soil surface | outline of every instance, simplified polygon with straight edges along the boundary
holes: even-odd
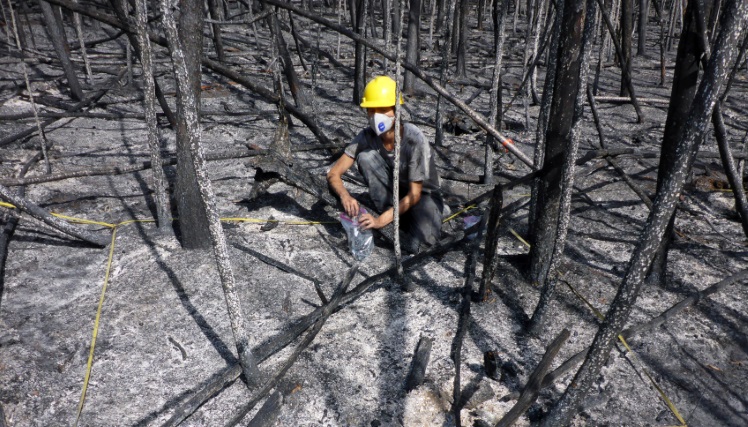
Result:
[[[160,425],[197,390],[238,361],[224,298],[212,253],[183,250],[173,233],[160,233],[152,222],[119,225],[112,248],[92,248],[21,214],[0,278],[0,426],[71,425],[76,420],[93,333],[98,334],[80,425]],[[409,271],[414,290],[405,293],[391,278],[380,280],[359,298],[334,313],[277,387],[284,401],[274,426],[455,426],[451,411],[455,369],[452,355],[467,264],[464,244]],[[527,336],[522,326],[534,309],[540,291],[524,278],[522,256],[529,248],[514,236],[527,236],[527,186],[505,192],[505,206],[518,200],[523,206],[506,217],[499,242],[500,263],[490,302],[473,304],[461,354],[462,426],[497,422],[517,401],[501,398],[522,389],[551,341],[566,327],[572,332],[552,368],[589,345],[600,321],[578,295],[605,314],[648,216],[647,207],[609,164],[597,158],[578,168],[563,277],[571,286],[560,285],[541,336]],[[666,395],[689,426],[743,426],[748,424],[748,288],[740,282],[686,310],[657,329],[629,341],[633,354],[618,345],[572,425],[680,425],[662,398]],[[321,304],[311,279],[318,281],[328,299],[354,262],[336,213],[302,190],[278,182],[256,200],[248,200],[255,172],[243,158],[208,163],[220,214],[226,218],[255,218],[261,222],[226,221],[224,226],[252,345],[271,341]],[[700,157],[681,201],[665,286],[644,285],[629,325],[647,321],[688,296],[748,267],[748,248],[718,158]],[[129,174],[77,178],[26,186],[26,198],[58,214],[114,224],[154,217],[148,170]],[[149,160],[143,119],[77,117],[58,120],[46,128],[52,173],[104,166],[122,166]],[[202,101],[202,141],[208,154],[253,146],[271,147],[278,120],[276,106],[218,75],[204,71]],[[634,58],[634,83],[643,102],[644,122],[638,124],[631,105],[600,101],[598,105],[608,147],[657,151],[663,134],[675,48],[669,52],[665,87],[660,87],[658,55]],[[364,112],[351,105],[353,45],[343,39],[340,55],[345,70],[302,49],[310,73],[297,64],[304,88],[313,96],[313,115],[327,135],[344,145],[366,124]],[[142,113],[140,69],[135,66],[133,80],[115,78],[125,61],[122,37],[88,48],[94,73],[85,90],[109,89],[87,113]],[[30,15],[41,57],[27,66],[39,111],[62,111],[54,103],[72,104],[61,69],[48,43],[37,13]],[[270,41],[261,25],[256,40],[245,27],[226,26],[229,62],[267,87],[272,87],[267,54]],[[439,171],[482,174],[485,132],[448,134],[444,146],[437,148]],[[224,425],[253,394],[240,379],[225,387],[183,423],[190,426]],[[32,111],[21,65],[15,56],[5,56],[0,64],[0,116]],[[538,106],[523,107],[521,97],[505,112],[507,134],[531,157]],[[738,151],[745,133],[746,79],[743,71],[734,85],[725,109],[728,136]],[[504,86],[505,104],[518,91],[525,34],[520,26],[515,33],[507,31]],[[0,148],[0,179],[14,178],[40,147],[39,135]],[[406,99],[405,116],[433,139],[436,96],[426,86]],[[491,80],[490,26],[479,32],[473,24],[468,55],[471,78]],[[639,186],[654,194],[658,159],[622,155],[617,161]],[[420,337],[434,340],[423,385],[406,394],[405,381]],[[362,264],[351,286],[394,265],[393,248],[379,239],[373,253]],[[573,371],[546,390],[516,425],[529,425],[555,402],[573,378]],[[442,184],[454,213],[489,187],[444,179]],[[295,152],[295,162],[321,177],[333,159],[328,150]],[[487,90],[451,83],[448,88],[473,107],[486,115],[490,104]],[[301,35],[334,52],[338,36],[298,18]],[[503,183],[530,170],[504,152],[496,154],[496,171]],[[618,96],[619,68],[608,64],[601,74],[599,95]],[[173,104],[174,87],[164,49],[157,56],[158,79]],[[289,356],[300,338],[259,365],[269,378]],[[488,377],[482,359],[486,351],[497,351],[504,375],[499,381]],[[294,147],[319,143],[297,119],[289,132]],[[581,137],[582,150],[598,148],[598,135],[587,111]],[[35,126],[32,119],[2,120],[2,137]],[[176,151],[174,134],[161,116],[163,150]],[[259,260],[253,250],[302,272],[304,278]],[[85,20],[84,30],[87,41],[102,39],[107,33]],[[420,63],[436,76],[438,57],[425,50]],[[444,225],[447,233],[455,233],[472,210]],[[81,226],[105,236],[112,233],[106,226],[86,224]],[[280,219],[278,227],[261,232],[265,218]],[[28,177],[44,175],[43,161],[30,168]],[[379,72],[379,57],[370,55],[371,73]],[[711,134],[701,150],[717,152]],[[0,207],[3,224],[15,213]],[[103,303],[97,329],[94,321],[102,297]],[[81,78],[84,64],[74,62]],[[366,190],[347,183],[359,195]],[[476,273],[482,277],[482,255]],[[538,88],[546,68],[540,67]]]

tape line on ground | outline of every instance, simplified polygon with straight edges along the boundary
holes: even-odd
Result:
[[[665,403],[674,416],[682,424],[678,427],[686,427],[687,425],[685,421],[671,400],[667,396],[664,391],[649,373],[638,358],[636,354],[629,346],[623,336],[619,334],[618,338],[631,356],[638,364],[653,386],[658,392]],[[572,292],[586,304],[602,322],[604,319],[604,315],[597,309],[580,293],[566,280],[559,280],[566,284]]]
[[[85,402],[88,387],[92,370],[95,349],[106,292],[109,282],[117,233],[119,227],[135,223],[157,222],[152,219],[136,219],[123,221],[115,224],[59,214],[50,213],[57,217],[73,223],[103,226],[112,230],[112,234],[109,252],[106,265],[104,281],[102,287],[95,317],[92,336],[81,395],[77,408],[74,426],[78,425]],[[229,217],[219,219],[223,222],[237,222],[260,223],[275,222],[280,224],[297,225],[337,224],[337,221],[304,221],[265,219],[246,217]],[[476,208],[476,205],[469,205],[443,220],[443,223],[449,222],[463,213]],[[12,204],[0,201],[0,207],[14,209],[17,207]]]

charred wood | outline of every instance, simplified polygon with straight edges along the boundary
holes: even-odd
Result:
[[[554,292],[557,268],[563,257],[571,209],[571,196],[573,188],[577,154],[581,137],[579,128],[582,118],[594,18],[596,10],[594,0],[568,2],[564,7],[562,29],[563,36],[559,43],[557,73],[546,137],[546,144],[544,158],[551,159],[561,155],[564,161],[547,164],[553,167],[548,174],[539,180],[535,218],[537,222],[533,227],[533,242],[530,255],[530,278],[542,286],[540,299],[533,313],[529,328],[532,333],[537,333],[543,321],[546,310]]]
[[[241,367],[237,364],[222,370],[201,386],[188,400],[178,407],[170,419],[165,423],[164,427],[177,425],[225,387],[238,379],[241,374]],[[265,341],[253,349],[259,361],[263,361],[284,348],[296,339],[321,318],[324,307],[320,307],[300,319],[286,331],[277,336]],[[439,244],[402,262],[405,271],[418,267],[432,256],[451,250],[456,246],[464,242],[462,233],[442,240]],[[384,279],[392,277],[398,272],[396,266],[392,266],[387,270],[366,279],[344,294],[340,302],[341,307],[348,304],[367,292],[370,288]]]
[[[67,41],[62,24],[61,18],[55,14],[50,4],[43,0],[37,0],[42,10],[44,19],[46,24],[45,27],[50,35],[50,39],[57,55],[62,64],[71,92],[72,98],[78,101],[82,101],[85,98],[76,74],[69,57],[70,48]]]
[[[493,190],[490,205],[490,210],[487,223],[487,232],[485,245],[483,265],[484,265],[483,272],[478,293],[478,301],[485,302],[489,301],[491,292],[490,285],[494,276],[497,264],[496,252],[498,245],[499,233],[501,216],[503,205],[503,190],[500,185],[496,185]]]
[[[748,16],[748,4],[742,1],[728,0],[725,5],[721,20],[721,29],[693,102],[681,134],[681,141],[671,168],[664,180],[639,241],[633,253],[625,276],[583,363],[573,381],[577,387],[568,387],[542,423],[546,426],[567,425],[576,413],[582,400],[588,393],[606,362],[614,341],[627,322],[656,250],[664,235],[667,225],[673,216],[677,201],[706,130],[706,126],[728,73],[727,65],[734,60]]]
[[[455,422],[458,427],[462,424],[460,414],[464,404],[462,397],[461,380],[461,354],[463,341],[468,329],[470,321],[470,307],[473,294],[473,283],[475,279],[477,262],[480,245],[486,226],[486,219],[482,215],[480,223],[476,226],[478,229],[477,236],[475,236],[469,246],[469,251],[465,266],[466,276],[464,286],[462,290],[462,300],[459,311],[459,317],[457,331],[453,343],[451,355],[455,368],[455,376],[453,386],[453,395],[452,410]],[[472,232],[467,229],[466,234],[470,235]]]
[[[12,178],[0,179],[0,185],[5,185],[10,187],[22,185],[50,182],[80,177],[123,174],[146,170],[152,167],[150,161],[145,161],[138,164],[95,168],[97,167],[58,173],[51,175],[37,176],[26,178]],[[210,153],[205,156],[205,161],[214,161],[234,159],[256,156],[270,153],[268,149],[250,150],[240,149],[214,153]],[[338,149],[342,147],[340,144],[313,144],[306,146],[296,146],[292,147],[291,151],[306,151],[326,149]],[[173,165],[177,163],[176,157],[167,157],[162,162],[164,166]]]
[[[614,43],[619,60],[621,64],[622,74],[622,83],[628,90],[628,94],[631,98],[631,102],[637,114],[637,123],[643,123],[643,116],[636,96],[632,80],[630,67],[622,48],[615,34],[616,34],[610,19],[610,17],[607,9],[601,0],[597,0],[604,21],[611,35],[611,39]]]
[[[7,136],[4,138],[0,139],[0,147],[10,144],[18,140],[32,135],[38,131],[38,127],[34,126],[18,133]],[[94,103],[100,99],[107,91],[106,90],[102,90],[68,108],[68,111],[75,111]],[[44,121],[39,124],[42,129],[59,120],[58,118],[53,118]],[[124,70],[123,70],[117,78],[123,75]]]
[[[556,356],[571,334],[567,329],[563,329],[561,333],[557,336],[547,348],[545,353],[540,362],[529,378],[518,400],[510,410],[496,425],[496,427],[509,427],[527,410],[537,398],[541,389],[543,388],[542,381]]]
[[[73,225],[68,222],[53,216],[42,208],[21,196],[12,192],[7,187],[0,185],[0,198],[15,206],[19,210],[28,214],[34,218],[43,222],[53,228],[63,233],[100,247],[106,247],[109,243],[109,238],[85,230]]]
[[[247,423],[247,427],[271,427],[275,424],[283,403],[283,397],[280,391],[276,391],[271,395],[270,395],[255,416]]]
[[[177,98],[179,117],[177,137],[179,145],[180,128],[184,131],[181,149],[178,153],[177,184],[179,183],[180,167],[185,167],[181,191],[191,193],[189,199],[183,194],[179,199],[180,224],[185,246],[201,247],[205,244],[196,240],[207,232],[220,277],[232,331],[245,380],[250,387],[260,383],[261,374],[249,343],[249,334],[247,330],[241,303],[235,288],[235,279],[231,264],[225,237],[216,207],[215,194],[206,170],[199,123],[199,59],[201,55],[201,46],[195,46],[194,42],[201,43],[202,39],[199,29],[202,24],[202,2],[193,2],[189,4],[181,4],[180,26],[178,28],[170,0],[161,0],[161,6],[164,30],[168,40],[178,88],[180,94]],[[192,240],[187,246],[187,229]],[[190,206],[188,202],[195,202],[197,206]],[[191,29],[191,35],[184,35]]]
[[[312,330],[308,333],[281,367],[265,384],[248,403],[243,406],[239,411],[226,425],[227,427],[237,425],[259,400],[265,396],[271,389],[275,387],[279,381],[296,361],[302,352],[308,347],[329,318],[336,310],[341,303],[347,289],[358,270],[358,264],[355,264],[347,273],[340,285],[336,290],[331,299],[330,303],[323,307],[319,318],[313,326]]]
[[[421,337],[417,345],[411,365],[410,371],[406,379],[405,388],[407,394],[418,387],[423,383],[425,376],[425,372],[429,362],[433,339],[426,337]]]

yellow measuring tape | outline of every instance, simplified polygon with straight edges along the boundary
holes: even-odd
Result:
[[[112,229],[112,234],[109,254],[106,268],[104,281],[95,318],[91,344],[89,354],[81,397],[76,412],[76,419],[74,425],[77,426],[81,415],[89,382],[98,332],[101,314],[110,275],[113,258],[115,243],[118,227],[129,224],[139,222],[156,222],[153,220],[130,220],[115,224],[111,224],[102,222],[83,220],[76,218],[67,217],[64,219],[73,220],[76,222],[103,225]]]
[[[92,370],[93,361],[103,305],[112,267],[115,243],[118,229],[122,226],[134,223],[139,223],[156,222],[153,219],[129,220],[114,224],[100,221],[96,221],[54,213],[50,215],[63,219],[72,223],[95,225],[103,226],[112,230],[112,234],[110,248],[106,266],[105,274],[94,323],[91,342],[80,400],[77,408],[74,426],[78,425],[84,404]],[[303,221],[287,220],[265,219],[245,217],[229,217],[219,219],[223,222],[229,222],[266,223],[270,222],[288,225],[306,225],[329,224],[337,223],[337,221]],[[443,220],[444,223],[452,220],[461,214],[477,207],[476,205],[469,205]],[[14,209],[17,207],[12,204],[0,201],[0,207]]]
[[[640,362],[639,362],[641,369],[650,381],[670,410],[676,418],[681,424],[679,427],[685,427],[687,424],[673,403],[654,379],[648,372]],[[561,282],[565,283],[574,294],[584,302],[602,322],[604,319],[604,315],[598,310],[567,281],[561,280]],[[619,334],[618,338],[632,357],[638,361],[636,354],[629,346],[623,336]]]

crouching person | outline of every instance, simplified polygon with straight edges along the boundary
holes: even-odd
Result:
[[[380,215],[376,217],[368,213],[361,215],[359,221],[365,229],[380,229],[394,221],[393,196],[393,178],[395,139],[395,126],[400,126],[401,134],[399,177],[399,207],[401,229],[404,233],[403,249],[414,254],[421,247],[433,245],[439,240],[442,221],[443,202],[432,150],[426,138],[419,128],[409,123],[395,124],[396,82],[388,76],[380,76],[373,79],[366,85],[360,106],[367,109],[369,126],[361,131],[345,149],[345,153],[332,166],[327,175],[328,182],[331,188],[339,197],[346,213],[351,217],[359,215],[359,202],[345,189],[341,177],[355,162],[367,186],[375,208]]]

